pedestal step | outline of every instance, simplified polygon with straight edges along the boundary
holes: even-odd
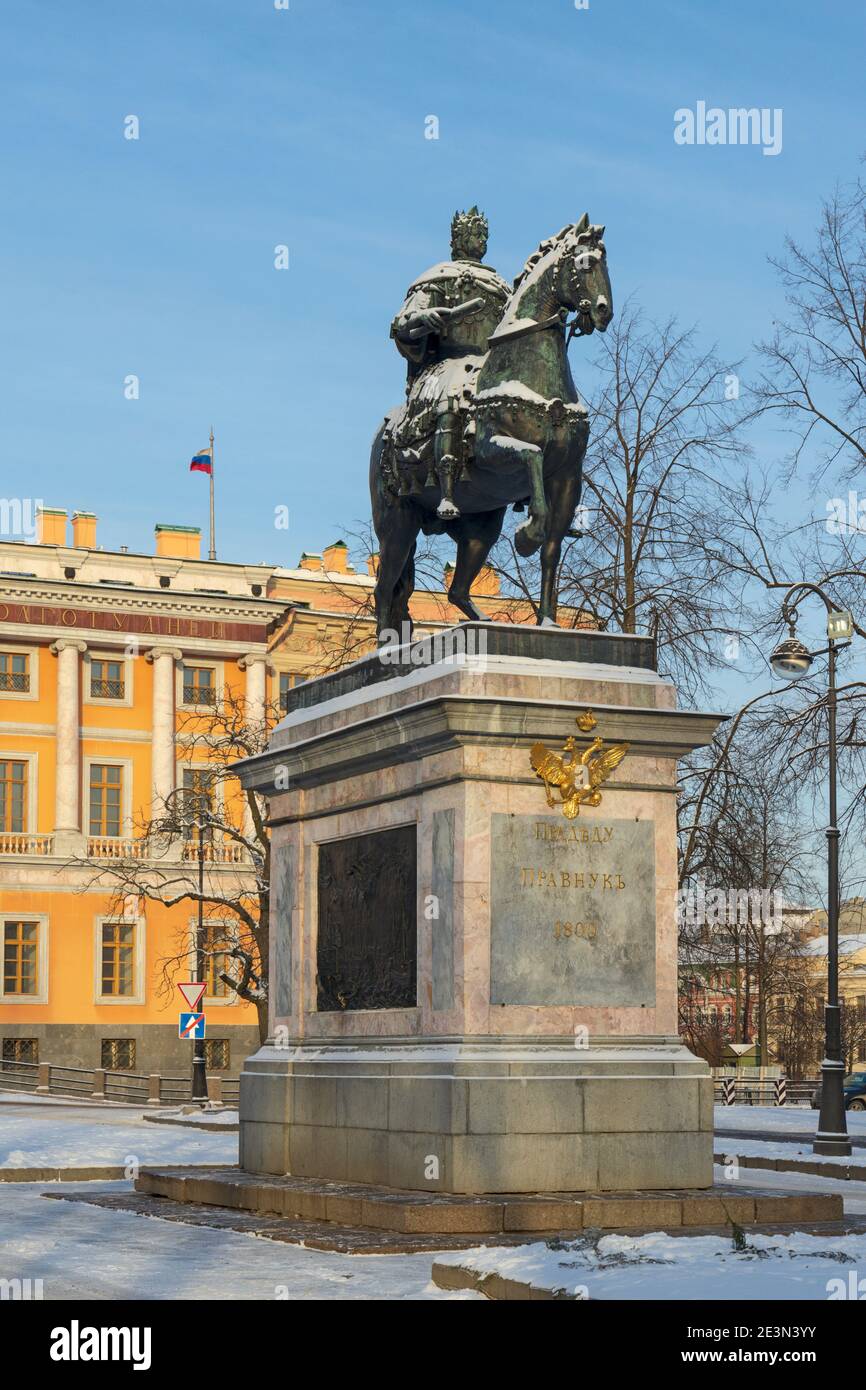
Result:
[[[830,1194],[769,1195],[764,1191],[718,1184],[709,1189],[669,1191],[468,1196],[416,1192],[307,1178],[267,1177],[228,1167],[204,1171],[200,1168],[144,1169],[135,1183],[136,1191],[184,1203],[213,1206],[339,1226],[412,1235],[523,1236],[578,1233],[584,1230],[638,1230],[751,1226],[755,1224],[836,1221],[843,1217],[842,1197]]]

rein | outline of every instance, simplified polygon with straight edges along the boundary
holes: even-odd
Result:
[[[538,321],[527,321],[505,329],[498,329],[488,337],[488,347],[492,348],[499,343],[513,341],[534,333],[557,327],[567,330],[566,348],[574,336],[585,336],[592,332],[590,312],[590,301],[582,300],[573,318],[569,322],[567,309],[561,309],[544,320]],[[582,326],[588,319],[590,327]]]

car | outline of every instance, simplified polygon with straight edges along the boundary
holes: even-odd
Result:
[[[857,1111],[866,1111],[866,1072],[855,1072],[844,1078],[843,1092],[846,1110]],[[821,1101],[821,1088],[820,1083],[812,1094],[811,1108],[819,1110]]]

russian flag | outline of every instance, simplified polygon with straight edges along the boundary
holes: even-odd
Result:
[[[212,453],[209,445],[206,449],[199,452],[192,459],[190,465],[190,471],[201,471],[212,475]]]

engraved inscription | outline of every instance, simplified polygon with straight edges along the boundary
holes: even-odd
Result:
[[[655,1004],[655,886],[654,823],[646,821],[614,820],[567,825],[561,818],[499,815],[492,816],[491,897],[491,1002],[495,1004],[549,1005],[648,1006]]]

